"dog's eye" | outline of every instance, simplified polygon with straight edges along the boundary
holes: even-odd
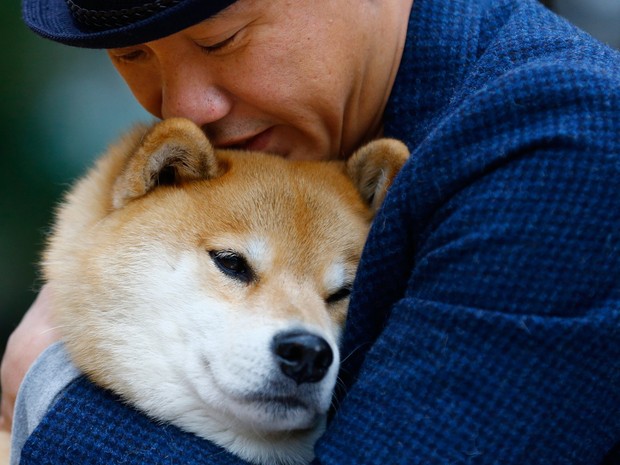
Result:
[[[351,286],[345,286],[340,289],[334,293],[330,295],[325,299],[328,304],[336,303],[337,302],[345,299],[348,298],[351,292]]]
[[[210,256],[218,268],[225,274],[246,284],[255,279],[254,273],[244,257],[236,252],[228,250],[222,251],[209,251]]]

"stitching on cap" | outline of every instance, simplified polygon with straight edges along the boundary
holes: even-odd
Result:
[[[71,11],[72,16],[78,22],[93,29],[108,29],[125,26],[147,18],[155,14],[181,2],[183,0],[157,0],[138,6],[116,10],[96,10],[84,8],[78,5],[72,0],[65,0]]]

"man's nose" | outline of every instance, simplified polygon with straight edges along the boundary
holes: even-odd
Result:
[[[163,118],[176,117],[184,117],[189,119],[200,126],[208,125],[225,117],[230,111],[232,107],[232,98],[225,90],[214,83],[209,77],[196,72],[192,73],[178,72],[166,79],[163,86],[162,93],[161,113]]]

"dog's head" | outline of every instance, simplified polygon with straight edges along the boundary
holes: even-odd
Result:
[[[259,458],[252,441],[267,442],[277,449],[300,440],[309,445],[306,451],[284,451],[284,455],[298,453],[308,458],[312,443],[303,438],[316,438],[329,405],[339,366],[338,338],[346,316],[349,295],[370,222],[389,185],[409,154],[403,145],[393,140],[379,140],[364,147],[346,162],[295,162],[264,154],[213,149],[200,129],[185,119],[170,119],[130,141],[89,177],[80,188],[100,182],[108,190],[98,208],[105,213],[65,240],[61,223],[46,255],[46,273],[52,284],[68,346],[78,365],[98,383],[113,390],[148,413],[216,441],[251,460],[274,460],[268,451],[263,459]],[[81,213],[79,187],[59,217],[62,224]],[[120,157],[117,153],[130,151],[131,155]]]

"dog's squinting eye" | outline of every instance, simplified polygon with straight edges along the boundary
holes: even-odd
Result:
[[[343,287],[334,293],[328,296],[325,300],[328,304],[336,303],[337,302],[345,299],[348,298],[351,292],[351,287],[349,286],[345,286],[347,287]]]
[[[208,253],[216,265],[222,272],[232,278],[240,281],[246,284],[255,279],[254,273],[244,257],[240,254],[231,250],[215,251],[213,250]]]

